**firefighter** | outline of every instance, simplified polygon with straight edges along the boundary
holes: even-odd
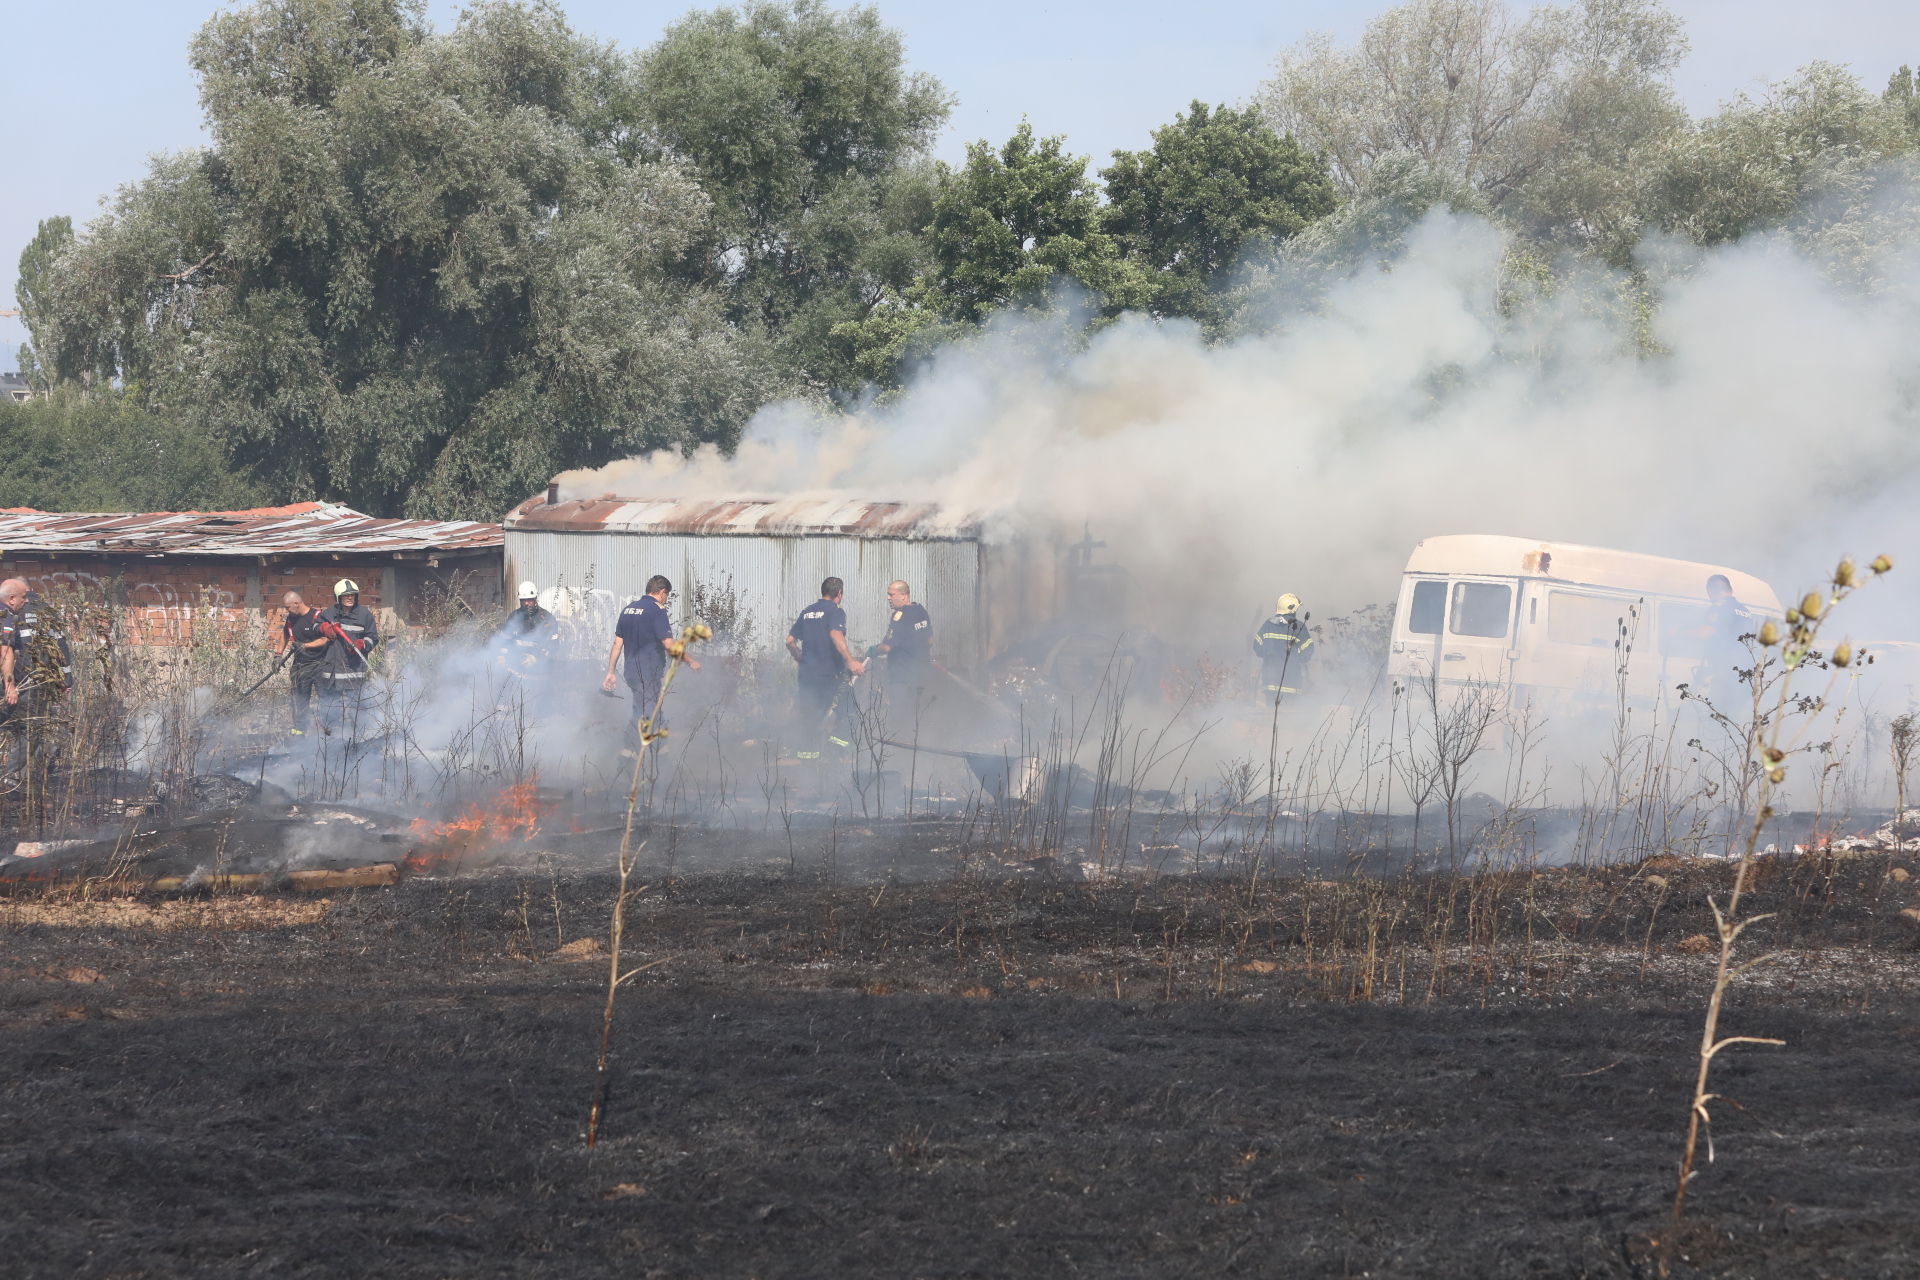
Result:
[[[843,751],[851,749],[851,716],[854,709],[849,677],[865,674],[865,663],[850,653],[845,633],[846,616],[841,604],[845,585],[839,577],[828,577],[821,583],[821,598],[802,611],[786,636],[786,647],[798,665],[797,711],[803,750],[795,753],[802,758],[819,758],[820,751],[812,747],[824,727],[833,746]]]
[[[350,698],[356,708],[369,676],[368,657],[379,642],[376,620],[372,612],[360,603],[360,591],[356,582],[343,578],[334,585],[335,604],[320,611],[318,625],[330,642],[323,652],[319,688],[323,705],[332,704],[326,714],[329,723],[338,720]]]
[[[614,692],[616,667],[624,654],[624,677],[633,695],[632,746],[623,749],[622,755],[633,756],[639,744],[639,722],[654,716],[653,731],[664,731],[666,719],[660,697],[668,662],[668,647],[673,641],[673,628],[666,606],[672,591],[670,579],[657,574],[648,579],[644,595],[627,605],[619,616],[602,689]],[[690,670],[698,671],[701,665],[689,655],[683,659]]]
[[[866,650],[868,659],[885,655],[889,700],[902,705],[913,705],[931,676],[931,624],[927,609],[912,599],[910,585],[902,579],[889,583],[887,595],[891,618],[884,640]]]
[[[1260,626],[1253,641],[1254,650],[1260,661],[1263,700],[1277,706],[1284,694],[1299,693],[1304,688],[1314,641],[1306,625],[1307,617],[1299,612],[1299,598],[1290,593],[1278,597],[1276,613]]]
[[[551,663],[560,642],[558,622],[552,613],[538,604],[536,584],[530,581],[519,584],[518,604],[495,634],[493,645],[496,658],[508,674],[518,680],[531,683],[543,681],[550,671]]]
[[[72,687],[71,650],[58,619],[39,596],[17,577],[0,583],[0,686],[4,687],[4,718],[0,718],[0,730],[6,733],[4,783],[9,790],[23,782],[23,770],[37,763],[44,765],[44,743],[52,742],[47,723],[57,710],[59,697]]]
[[[285,614],[281,640],[276,656],[283,655],[291,648],[292,658],[289,671],[292,720],[291,734],[304,735],[308,720],[311,700],[320,684],[325,652],[332,641],[320,626],[321,613],[309,607],[298,592],[289,591],[282,597]]]
[[[1740,672],[1754,665],[1753,657],[1740,638],[1758,631],[1758,622],[1735,595],[1729,578],[1721,573],[1709,576],[1706,585],[1708,603],[1705,622],[1693,632],[1702,641],[1703,661],[1699,669],[1703,694],[1724,712],[1737,708],[1743,691]]]

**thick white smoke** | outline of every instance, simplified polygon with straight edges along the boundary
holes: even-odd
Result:
[[[1092,529],[1146,592],[1151,622],[1230,628],[1230,646],[1281,590],[1298,592],[1318,617],[1394,596],[1405,556],[1420,538],[1443,533],[1498,533],[1601,545],[1732,565],[1773,581],[1785,599],[1819,580],[1844,550],[1904,561],[1902,575],[1863,598],[1848,620],[1856,636],[1916,637],[1902,577],[1920,573],[1920,517],[1908,496],[1920,471],[1914,400],[1920,343],[1920,274],[1889,269],[1872,295],[1836,282],[1779,236],[1704,253],[1669,251],[1650,332],[1667,354],[1648,356],[1631,338],[1632,309],[1594,305],[1620,292],[1603,280],[1502,312],[1502,239],[1487,223],[1436,212],[1419,224],[1391,270],[1367,269],[1292,306],[1276,295],[1273,332],[1209,348],[1191,326],[1126,319],[1070,355],[1015,320],[938,355],[901,399],[885,407],[829,419],[792,404],[763,410],[734,457],[656,455],[562,478],[563,494],[673,497],[835,491],[876,499],[934,501],[991,516],[1002,538]]]

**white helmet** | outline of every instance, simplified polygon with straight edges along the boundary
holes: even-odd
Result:
[[[535,582],[529,581],[523,581],[519,585],[517,598],[521,600],[537,599],[538,593]]]
[[[361,592],[357,583],[350,579],[343,578],[334,584],[333,592],[337,600],[349,594],[357,595]]]

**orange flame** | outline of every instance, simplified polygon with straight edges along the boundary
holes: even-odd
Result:
[[[416,818],[410,825],[411,834],[425,846],[411,851],[402,862],[409,871],[423,871],[458,860],[497,844],[527,841],[539,833],[541,821],[556,803],[539,797],[538,778],[504,788],[491,801],[473,803],[454,820],[437,824]]]

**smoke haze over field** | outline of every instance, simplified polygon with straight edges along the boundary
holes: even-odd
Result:
[[[735,457],[657,455],[563,477],[563,494],[673,497],[842,491],[868,498],[939,502],[989,515],[1001,538],[1092,529],[1170,616],[1239,628],[1290,589],[1320,616],[1393,597],[1409,549],[1439,533],[1498,533],[1600,545],[1733,565],[1771,580],[1786,599],[1828,571],[1839,553],[1889,554],[1920,572],[1920,522],[1909,496],[1920,467],[1914,396],[1920,333],[1920,277],[1909,254],[1882,255],[1874,293],[1835,283],[1786,237],[1752,237],[1735,247],[1647,256],[1660,299],[1651,329],[1665,356],[1638,353],[1616,283],[1599,276],[1501,314],[1503,244],[1486,222],[1434,212],[1417,225],[1395,266],[1319,285],[1303,273],[1271,286],[1269,333],[1209,349],[1192,326],[1129,318],[1067,353],[1043,323],[1002,320],[978,341],[941,350],[896,403],[835,419],[791,403],[760,412]],[[1916,633],[1897,581],[1848,607],[1853,634],[1900,639]]]

